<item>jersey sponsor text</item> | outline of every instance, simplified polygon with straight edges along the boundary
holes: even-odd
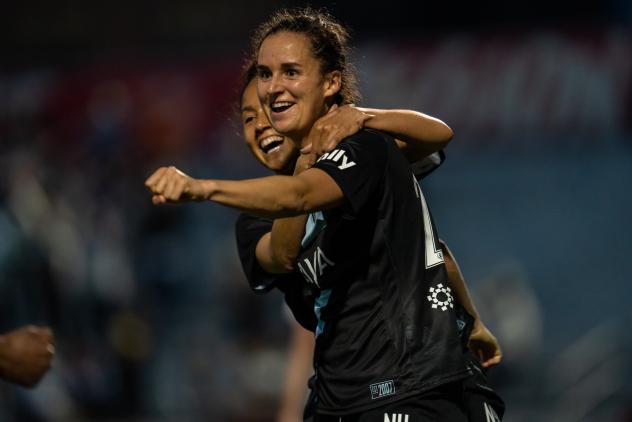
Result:
[[[301,273],[308,282],[314,284],[318,287],[320,287],[318,280],[320,276],[322,276],[324,269],[328,266],[333,266],[336,264],[326,257],[320,247],[317,247],[313,255],[312,260],[306,258],[299,262],[298,263],[298,267]]]
[[[344,150],[340,149],[335,149],[328,153],[323,154],[317,161],[325,160],[329,160],[333,161],[337,163],[340,162],[340,164],[338,167],[341,171],[351,167],[355,166],[355,162],[349,160]]]

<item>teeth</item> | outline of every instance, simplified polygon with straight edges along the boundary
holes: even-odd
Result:
[[[276,102],[271,105],[271,108],[276,109],[287,107],[291,106],[293,104],[290,102]]]
[[[279,141],[279,142],[283,140],[284,139],[280,136],[276,135],[272,135],[264,139],[260,142],[260,147],[263,148],[264,148],[270,145],[271,143]]]

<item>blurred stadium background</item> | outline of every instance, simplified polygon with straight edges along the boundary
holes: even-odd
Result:
[[[237,260],[233,229],[236,212],[208,204],[153,208],[142,181],[158,165],[175,164],[197,177],[243,178],[263,174],[242,143],[234,113],[240,65],[251,29],[277,7],[300,4],[286,1],[247,2],[179,1],[82,2],[6,1],[0,20],[0,332],[28,323],[51,324],[57,336],[58,353],[52,370],[34,391],[0,384],[0,421],[272,421],[282,380],[288,326],[277,295],[258,297],[249,292]],[[508,403],[506,421],[632,421],[632,317],[630,273],[632,194],[632,4],[627,0],[593,2],[489,1],[465,3],[391,1],[386,4],[346,2],[311,2],[315,6],[326,6],[353,29],[356,59],[366,106],[415,108],[446,120],[456,132],[445,166],[429,179],[425,188],[441,234],[457,255],[481,312],[504,346],[505,363],[491,372],[491,379]]]

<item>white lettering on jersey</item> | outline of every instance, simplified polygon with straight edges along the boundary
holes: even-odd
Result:
[[[391,414],[391,418],[389,420],[389,416],[386,412],[384,415],[384,422],[408,422],[409,420],[409,416],[408,414],[404,414],[398,413],[400,414],[394,414],[396,413]]]
[[[341,149],[335,149],[328,153],[323,154],[317,161],[325,160],[329,160],[338,163],[342,159],[341,164],[337,167],[341,170],[344,170],[348,168],[352,167],[357,163],[350,161],[346,155],[345,151]]]
[[[425,239],[425,268],[427,269],[435,266],[444,263],[443,253],[442,249],[438,249],[436,244],[431,219],[427,204],[418,182],[413,175],[413,179],[416,193],[420,201],[422,209]]]
[[[321,249],[317,247],[314,253],[311,261],[307,258],[303,259],[303,261],[298,263],[298,266],[301,273],[307,281],[319,287],[318,279],[323,273],[324,269],[328,266],[335,266],[334,262],[327,258]]]
[[[500,422],[500,419],[495,411],[492,406],[485,402],[483,404],[485,412],[486,420],[486,422]]]

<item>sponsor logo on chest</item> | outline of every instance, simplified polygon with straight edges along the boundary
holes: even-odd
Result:
[[[317,161],[325,160],[329,160],[339,164],[338,167],[340,170],[344,170],[348,168],[352,167],[356,165],[356,163],[350,160],[347,156],[345,151],[341,149],[335,149],[328,153],[323,154]]]

